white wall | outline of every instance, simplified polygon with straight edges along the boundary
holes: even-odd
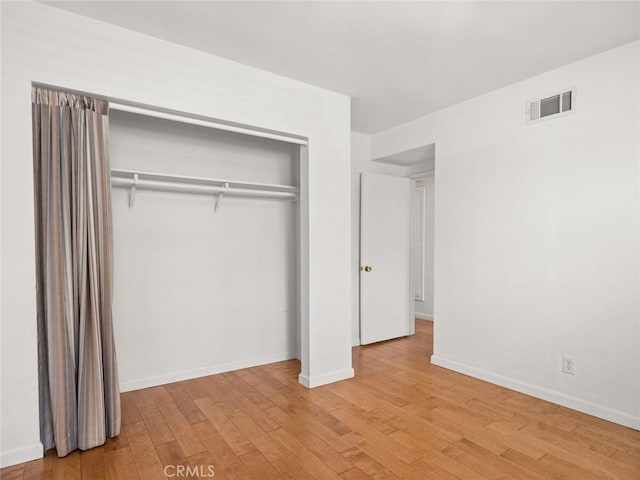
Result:
[[[20,462],[41,456],[38,428],[32,169],[30,92],[33,81],[74,89],[309,137],[308,166],[303,165],[301,182],[308,195],[308,217],[301,223],[308,226],[308,281],[309,286],[308,317],[302,319],[302,381],[311,386],[351,376],[351,333],[350,210],[343,207],[349,203],[350,103],[347,97],[203,53],[66,12],[46,5],[29,2],[2,2],[2,185],[2,339],[1,450],[0,466]]]
[[[133,210],[128,207],[129,190],[113,189],[114,255],[114,324],[121,390],[125,391],[187,378],[293,358],[299,348],[299,324],[297,312],[297,204],[293,202],[228,196],[223,199],[219,209],[214,213],[215,196],[138,191]],[[291,144],[118,112],[111,112],[110,150],[112,167],[242,181],[297,185],[294,164],[299,159]]]
[[[372,155],[383,156],[428,143],[436,142],[435,299],[435,328],[434,363],[640,429],[639,190],[639,43],[634,42],[465,102],[372,137]],[[578,88],[575,114],[525,127],[525,101],[573,85]],[[575,357],[576,375],[560,372],[563,353]]]
[[[351,284],[352,302],[352,345],[360,345],[360,307],[359,302],[360,272],[360,174],[364,172],[377,173],[400,176],[405,176],[406,168],[404,167],[371,161],[371,153],[370,149],[371,139],[370,135],[353,132],[351,136],[351,215],[352,219],[351,230],[351,266],[352,280]]]

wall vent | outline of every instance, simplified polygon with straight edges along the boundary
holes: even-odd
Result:
[[[576,90],[574,87],[573,89],[566,89],[544,97],[535,99],[527,102],[526,121],[528,125],[534,123],[550,118],[554,118],[571,113],[575,110]]]

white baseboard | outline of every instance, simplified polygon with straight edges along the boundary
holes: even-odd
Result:
[[[640,417],[636,416],[560,392],[501,375],[439,356],[431,355],[432,364],[483,380],[529,395],[615,423],[640,431]]]
[[[150,387],[216,374],[257,366],[294,359],[296,358],[296,352],[292,351],[263,357],[217,365],[202,367],[195,369],[171,373],[164,375],[120,382],[120,392],[125,392]]]
[[[352,367],[347,369],[322,375],[309,376],[301,374],[299,376],[299,382],[308,388],[312,388],[336,382],[354,377],[354,371]]]
[[[42,458],[44,453],[43,445],[39,442],[38,443],[27,447],[9,450],[0,452],[0,468],[3,468],[22,463]]]
[[[433,315],[431,314],[414,313],[415,318],[423,320],[428,320],[433,321]]]
[[[361,342],[360,337],[353,337],[352,340],[352,347],[356,346],[360,346],[361,344]]]

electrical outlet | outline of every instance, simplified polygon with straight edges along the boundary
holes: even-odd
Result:
[[[575,373],[575,362],[574,358],[566,355],[563,355],[562,364],[562,369],[563,373],[574,375]]]

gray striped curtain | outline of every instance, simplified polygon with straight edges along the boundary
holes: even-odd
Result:
[[[107,438],[118,435],[120,428],[120,404],[112,318],[112,225],[108,144],[108,102],[90,97],[34,87],[32,97],[36,253],[36,273],[40,413],[41,437],[45,450],[56,447],[58,456],[64,456],[78,448],[84,450],[103,444]]]

